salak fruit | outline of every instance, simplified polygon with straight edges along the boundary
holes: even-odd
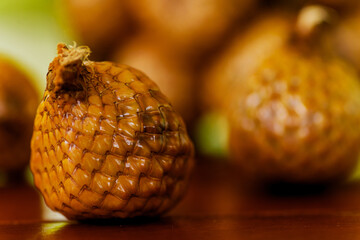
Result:
[[[214,89],[227,89],[225,98],[227,105],[219,105],[227,108],[229,127],[229,144],[231,157],[241,168],[244,172],[254,179],[269,182],[313,183],[327,183],[342,180],[348,176],[356,165],[359,153],[360,128],[357,127],[360,120],[360,83],[354,68],[339,58],[332,50],[328,36],[326,22],[331,23],[331,12],[319,6],[308,6],[301,11],[297,19],[285,18],[271,29],[258,30],[258,39],[251,35],[257,40],[248,42],[249,49],[254,49],[255,56],[260,54],[260,58],[244,57],[245,48],[239,48],[242,55],[235,55],[240,52],[232,52],[232,56],[223,67],[223,73],[217,80],[220,87]],[[258,44],[255,49],[253,44]]]
[[[152,216],[161,214],[173,207],[184,194],[194,161],[193,155],[194,149],[182,119],[173,109],[166,97],[162,94],[157,85],[141,72],[128,66],[109,62],[94,62],[88,60],[89,51],[88,47],[68,47],[63,44],[58,44],[58,55],[50,65],[47,77],[47,86],[42,100],[38,108],[35,120],[33,137],[31,143],[31,169],[33,173],[35,184],[43,195],[46,203],[52,209],[60,212],[70,219],[123,218],[139,216]]]

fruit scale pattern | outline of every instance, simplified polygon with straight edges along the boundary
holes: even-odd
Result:
[[[354,168],[358,160],[360,133],[358,126],[360,119],[360,86],[356,73],[349,65],[337,58],[331,57],[326,58],[315,55],[305,55],[290,48],[284,47],[268,58],[262,64],[248,81],[240,82],[230,98],[233,105],[230,110],[232,128],[230,139],[232,153],[240,165],[254,176],[259,176],[265,179],[299,183],[319,183],[334,182],[346,178]],[[322,69],[316,72],[312,69]]]
[[[35,184],[44,196],[45,201],[50,208],[60,212],[70,219],[95,218],[123,218],[144,215],[159,215],[174,206],[182,196],[185,191],[194,162],[193,145],[187,134],[185,126],[180,116],[175,112],[165,96],[161,93],[157,85],[141,72],[128,66],[106,62],[94,62],[87,60],[89,49],[69,48],[63,44],[58,44],[58,55],[50,65],[47,77],[47,87],[42,101],[38,108],[35,120],[33,137],[31,143],[32,152],[31,161],[31,169],[34,175]]]

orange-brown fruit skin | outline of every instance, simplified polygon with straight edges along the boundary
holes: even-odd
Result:
[[[0,170],[9,171],[15,171],[24,169],[29,162],[30,156],[30,148],[29,144],[31,137],[34,117],[39,100],[37,92],[28,77],[10,61],[5,58],[0,58],[0,150],[1,154],[0,159]]]
[[[236,88],[230,95],[229,119],[230,131],[230,151],[233,159],[248,174],[254,178],[262,181],[300,183],[315,183],[322,184],[342,180],[346,178],[356,166],[360,149],[359,143],[360,137],[360,130],[358,126],[360,119],[360,84],[353,68],[338,59],[330,57],[326,59],[315,55],[304,55],[291,48],[285,48],[278,50],[264,61],[254,72],[253,76],[243,81],[239,82]]]
[[[182,116],[189,127],[193,121],[195,113],[194,99],[195,94],[194,90],[195,80],[189,66],[186,66],[185,61],[173,50],[173,46],[169,46],[168,43],[161,38],[160,39],[153,36],[145,35],[140,35],[131,40],[128,44],[121,44],[121,48],[117,49],[113,58],[115,62],[123,63],[132,66],[145,72],[161,88],[163,93],[167,96],[175,108]]]
[[[160,215],[174,206],[184,194],[194,162],[193,153],[193,145],[187,134],[183,121],[154,82],[141,72],[128,66],[106,62],[84,61],[78,68],[79,60],[67,66],[61,65],[66,47],[60,44],[58,47],[59,55],[50,65],[47,77],[48,85],[42,101],[38,107],[31,144],[31,169],[34,176],[35,184],[43,195],[46,203],[52,209],[60,212],[70,219],[109,218],[121,218]],[[83,81],[71,86],[62,85],[66,80],[66,74],[74,70]]]

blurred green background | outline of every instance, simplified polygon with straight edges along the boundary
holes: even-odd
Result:
[[[58,2],[50,0],[18,0],[8,1],[0,1],[0,54],[4,55],[16,61],[32,78],[40,92],[44,91],[46,73],[48,65],[54,57],[56,53],[56,46],[58,42],[64,42],[68,43],[73,41],[71,30],[66,23],[66,18],[60,12],[62,11]]]

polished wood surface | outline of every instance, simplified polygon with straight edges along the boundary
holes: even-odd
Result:
[[[294,187],[265,189],[255,188],[239,176],[239,172],[229,164],[211,161],[200,161],[194,174],[187,196],[176,208],[161,218],[136,218],[131,220],[94,222],[79,222],[69,221],[46,208],[38,192],[28,184],[18,184],[6,185],[0,188],[0,239],[158,239],[321,239],[360,239],[360,183],[349,183],[327,189],[323,188]]]

